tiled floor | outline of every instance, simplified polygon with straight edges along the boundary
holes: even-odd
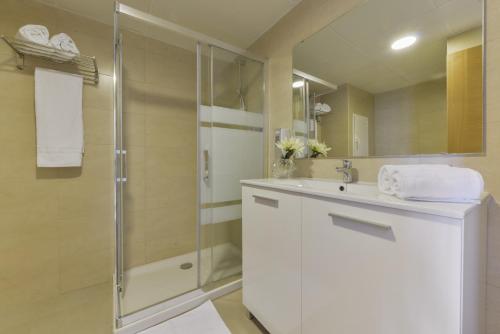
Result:
[[[242,302],[242,291],[241,289],[213,301],[216,308],[232,334],[268,334],[268,332],[259,324],[255,321],[248,318],[247,311]]]

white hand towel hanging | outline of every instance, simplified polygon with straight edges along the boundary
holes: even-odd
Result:
[[[83,89],[83,78],[79,76],[41,68],[35,68],[35,101],[37,144],[37,167],[76,167],[82,165],[83,143],[82,93]]]

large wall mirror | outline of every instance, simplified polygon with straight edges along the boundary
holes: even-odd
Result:
[[[332,158],[351,157],[427,155],[438,154],[480,154],[484,152],[483,69],[483,1],[475,0],[367,0],[296,46],[293,53],[293,114],[295,135],[304,139],[315,139],[333,148],[327,155]]]

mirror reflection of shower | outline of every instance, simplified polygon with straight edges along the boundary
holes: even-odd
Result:
[[[241,110],[245,111],[246,109],[245,100],[244,95],[247,94],[243,92],[242,67],[246,64],[245,60],[241,58],[236,58],[236,62],[238,66],[238,86],[237,93],[239,97],[240,109]]]
[[[293,127],[294,135],[306,144],[309,139],[321,140],[321,124],[322,118],[333,113],[333,105],[323,98],[335,92],[338,88],[336,84],[331,83],[299,70],[294,69],[292,79],[293,99],[292,103],[293,123]],[[308,153],[307,150],[299,158],[307,157]]]

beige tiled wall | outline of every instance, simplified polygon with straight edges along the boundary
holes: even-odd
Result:
[[[269,58],[269,85],[268,106],[270,111],[269,120],[269,128],[290,127],[292,120],[291,114],[292,92],[291,88],[292,54],[293,46],[347,11],[366,0],[304,0],[284,17],[252,46],[251,50]],[[500,198],[500,170],[498,166],[500,162],[500,95],[496,92],[500,91],[500,19],[500,0],[487,0],[487,62],[486,66],[487,78],[486,82],[487,96],[487,156],[480,157],[385,159],[357,159],[352,162],[358,170],[362,180],[375,181],[379,166],[388,163],[444,163],[449,163],[459,166],[466,166],[480,170],[485,178],[487,190],[491,192],[496,199]],[[488,334],[500,334],[500,211],[498,204],[494,200],[489,211],[488,244]],[[312,161],[301,161],[298,165],[298,175],[305,176],[338,178],[333,167],[340,165],[340,160],[330,159],[321,159]],[[272,138],[269,136],[269,159],[273,158]]]
[[[113,149],[112,81],[111,77],[112,59],[111,28],[84,20],[72,15],[25,0],[3,0],[0,7],[0,33],[12,36],[21,25],[29,23],[45,24],[52,33],[65,31],[75,38],[82,52],[97,55],[101,69],[100,85],[96,87],[84,85],[85,158],[83,168],[36,168],[33,65],[49,64],[28,60],[26,70],[20,71],[15,68],[15,55],[4,43],[0,43],[0,203],[0,333],[112,333],[112,290],[111,286],[113,262],[112,242],[113,220]]]
[[[375,95],[375,156],[422,154],[434,154],[447,152],[447,130],[446,87],[446,79],[443,78]]]

